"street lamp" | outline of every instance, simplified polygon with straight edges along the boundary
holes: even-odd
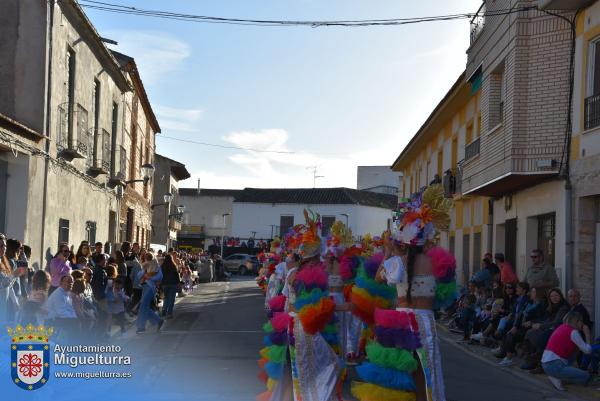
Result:
[[[164,204],[168,204],[172,201],[173,197],[173,194],[169,192],[164,195],[163,194]]]
[[[146,163],[141,166],[142,179],[137,179],[125,181],[124,182],[125,185],[132,184],[130,183],[143,182],[145,186],[152,178],[154,174],[155,170],[155,168],[152,164]]]
[[[224,213],[223,215],[222,213],[223,223],[223,228],[221,242],[221,260],[223,259],[224,247],[224,240],[226,224],[226,216],[228,216],[232,214],[230,213]]]

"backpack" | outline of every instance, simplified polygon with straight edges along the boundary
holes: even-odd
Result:
[[[94,268],[92,278],[90,283],[95,300],[100,300],[105,299],[106,296],[105,291],[108,278],[107,279],[107,274],[103,267],[98,266]]]

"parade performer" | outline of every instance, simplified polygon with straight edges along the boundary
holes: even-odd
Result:
[[[314,215],[309,218],[308,211],[304,211],[307,224],[294,227],[295,232],[289,242],[291,246],[296,247],[301,259],[300,266],[289,275],[288,290],[289,297],[295,299],[295,303],[289,305],[289,329],[287,339],[289,347],[281,378],[274,384],[273,380],[271,389],[257,398],[258,400],[281,401],[337,401],[341,399],[343,364],[330,343],[336,343],[337,331],[331,325],[337,305],[329,295],[328,286],[328,276],[325,266],[321,261],[322,242],[319,233],[319,217]]]
[[[410,401],[445,401],[445,395],[440,353],[433,310],[436,303],[443,304],[455,295],[451,292],[456,265],[454,258],[446,251],[432,245],[437,230],[448,228],[450,203],[443,195],[443,189],[438,185],[432,185],[415,198],[401,204],[393,240],[404,245],[405,252],[392,256],[392,238],[385,238],[387,259],[377,274],[377,279],[397,286],[398,308],[394,310],[377,309],[374,314],[375,340],[367,345],[368,362],[356,369],[363,382],[353,382],[352,393],[361,401],[405,400]]]
[[[335,321],[330,323],[337,329],[336,338],[329,338],[334,341],[330,343],[339,355],[343,357],[347,355],[349,335],[352,335],[350,326],[352,322],[352,316],[351,312],[352,305],[346,298],[344,291],[348,281],[342,277],[341,257],[347,248],[352,245],[352,232],[340,221],[336,221],[332,226],[326,241],[325,260],[328,276],[328,285],[329,293],[336,305]]]

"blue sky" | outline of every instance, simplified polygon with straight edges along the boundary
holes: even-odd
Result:
[[[135,58],[164,136],[235,146],[297,152],[293,154],[260,153],[241,150],[231,150],[181,143],[157,136],[157,152],[185,163],[193,178],[181,183],[184,187],[195,186],[199,177],[203,188],[282,187],[312,187],[313,178],[309,166],[318,165],[317,187],[356,186],[356,165],[390,165],[465,67],[470,25],[467,20],[425,23],[406,26],[350,28],[264,27],[204,24],[115,14],[85,10],[101,35],[120,42],[114,48]],[[310,20],[397,18],[475,12],[481,0],[361,0],[114,0],[111,2],[149,9],[234,18]]]

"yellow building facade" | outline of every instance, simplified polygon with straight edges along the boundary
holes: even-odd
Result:
[[[443,232],[441,236],[441,245],[451,250],[457,260],[457,276],[459,283],[465,284],[473,273],[480,269],[484,254],[492,249],[489,201],[487,197],[479,196],[463,196],[461,192],[461,176],[463,164],[479,157],[479,139],[481,131],[480,94],[477,83],[470,83],[462,73],[448,93],[435,108],[398,157],[392,166],[392,170],[403,173],[399,190],[400,197],[408,198],[414,193],[435,182],[443,184],[447,196],[453,198],[454,204],[451,214],[451,225],[448,232]]]

